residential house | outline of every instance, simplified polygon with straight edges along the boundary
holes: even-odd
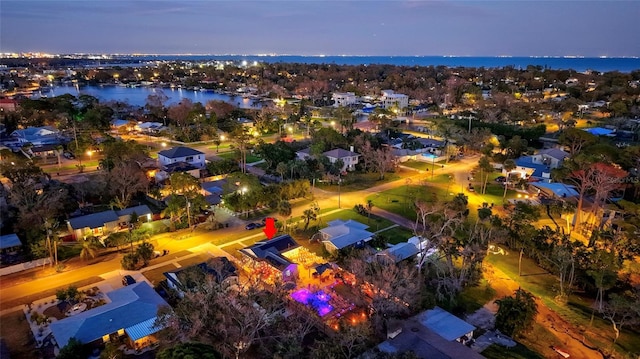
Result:
[[[532,162],[535,163],[543,164],[547,166],[552,169],[560,167],[565,159],[569,157],[569,153],[566,152],[558,148],[550,148],[541,150],[537,153],[531,156]]]
[[[163,328],[156,325],[157,314],[160,307],[169,307],[165,300],[146,282],[142,281],[107,293],[109,303],[51,323],[50,328],[59,348],[64,347],[72,337],[84,344],[100,344],[110,342],[118,343],[123,339],[131,348],[140,349],[157,342],[154,335]]]
[[[353,171],[358,163],[360,155],[354,152],[353,146],[351,146],[350,150],[346,150],[339,148],[324,152],[322,155],[327,157],[331,163],[335,163],[339,159],[343,161],[343,166],[341,170],[342,172],[347,171]],[[298,159],[305,160],[311,157],[311,148],[304,148],[304,149],[297,151],[296,155]]]
[[[179,296],[183,297],[185,292],[193,291],[196,285],[193,281],[196,277],[190,277],[187,272],[191,270],[196,271],[195,276],[202,275],[209,275],[213,276],[218,284],[224,284],[230,286],[237,284],[238,280],[237,267],[225,257],[215,257],[208,261],[187,267],[185,267],[172,271],[162,273],[167,279],[167,283],[169,287],[177,291]]]
[[[242,117],[237,119],[238,123],[245,127],[250,129],[254,127],[254,121],[247,118]]]
[[[350,92],[343,93],[339,92],[337,92],[332,94],[332,99],[334,102],[333,107],[346,107],[357,104],[357,98],[355,94],[356,93]]]
[[[399,109],[404,109],[408,107],[409,98],[407,95],[395,93],[393,90],[383,90],[381,98],[381,106],[386,109],[389,109],[393,107],[397,107]]]
[[[158,161],[161,167],[166,166],[177,163],[182,162],[189,164],[199,169],[205,168],[205,154],[197,150],[187,147],[182,146],[178,146],[170,149],[160,151],[158,154]]]
[[[202,190],[201,191],[202,195],[205,197],[205,201],[211,206],[215,206],[220,204],[222,200],[223,190],[224,186],[227,182],[225,178],[220,180],[203,182],[201,185]]]
[[[611,129],[599,127],[595,127],[593,128],[588,128],[583,130],[595,136],[613,137],[617,136],[616,135],[616,131],[615,129]]]
[[[366,230],[368,226],[357,221],[351,220],[344,221],[339,219],[328,222],[328,227],[320,229],[321,239],[324,244],[326,249],[331,253],[347,248],[355,246],[361,246],[365,243],[371,240],[374,234]]]
[[[266,241],[260,241],[248,247],[239,250],[243,257],[248,260],[255,273],[262,273],[264,276],[264,280],[268,280],[270,275],[275,274],[280,275],[283,282],[294,281],[298,278],[298,265],[290,258],[296,258],[300,246],[288,235],[282,235]]]
[[[579,194],[575,187],[575,186],[568,185],[561,183],[532,182],[529,186],[537,191],[538,196],[543,197],[550,199],[565,199],[574,198],[578,196]]]
[[[343,166],[341,171],[351,171],[355,170],[355,165],[358,164],[360,154],[353,152],[353,146],[351,146],[349,151],[340,148],[331,150],[323,153],[323,155],[327,157],[331,163],[335,163],[339,159],[343,161]]]
[[[377,253],[376,254],[376,259],[385,263],[389,262],[392,263],[398,263],[403,261],[414,257],[419,253],[419,249],[412,243],[406,242],[402,242],[404,243],[399,243],[392,246]]]
[[[136,213],[141,221],[150,221],[152,218],[152,213],[148,206],[144,205],[132,207],[117,211],[111,210],[91,214],[72,218],[67,221],[67,225],[70,233],[75,240],[84,239],[91,236],[100,237],[123,228],[128,228],[129,222],[132,214]]]
[[[416,357],[423,359],[456,359],[460,358],[471,359],[479,359],[484,357],[470,348],[462,344],[471,340],[475,327],[436,306],[434,309],[423,312],[402,322],[396,327],[390,326],[386,341],[377,346],[378,351],[389,354],[399,354],[412,351]]]
[[[16,110],[18,106],[18,102],[16,100],[12,99],[11,99],[4,98],[0,99],[0,112],[9,112],[14,111]]]
[[[508,177],[516,175],[523,179],[526,179],[530,181],[545,181],[549,182],[551,177],[551,169],[548,165],[541,163],[534,162],[532,156],[524,156],[515,160],[516,168],[507,173],[503,168],[503,173]]]
[[[60,134],[58,130],[51,126],[44,126],[42,127],[30,127],[23,129],[16,130],[10,134],[11,136],[20,146],[29,143],[35,146],[40,146],[48,144],[60,144],[64,142],[64,138]]]
[[[141,133],[149,135],[153,134],[157,134],[167,128],[162,123],[158,122],[139,122],[138,124],[134,126],[134,130]]]
[[[22,245],[22,244],[19,238],[16,234],[9,234],[0,236],[0,253],[5,254],[16,252]]]

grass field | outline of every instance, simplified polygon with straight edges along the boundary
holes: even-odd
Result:
[[[226,152],[222,153],[218,153],[217,156],[221,158],[228,159],[233,159],[237,158],[235,152]],[[252,154],[247,154],[246,158],[246,162],[249,163],[257,162],[263,159],[259,157]]]
[[[324,190],[336,192],[341,191],[345,192],[352,191],[356,191],[370,188],[382,184],[395,181],[401,178],[412,171],[399,169],[394,173],[386,173],[384,179],[379,179],[379,174],[375,173],[349,173],[344,177],[342,179],[342,185],[322,183],[316,182],[316,186]]]
[[[416,220],[416,214],[412,207],[415,200],[419,199],[432,202],[449,200],[451,197],[448,192],[444,189],[436,187],[430,187],[415,185],[408,185],[395,188],[366,197],[366,201],[371,200],[374,206],[399,215],[412,220]]]
[[[518,276],[518,253],[511,253],[507,255],[488,255],[486,260],[501,270],[508,276],[518,282],[522,288],[532,293],[539,298],[550,308],[576,327],[581,328],[586,338],[591,344],[600,348],[609,348],[613,340],[613,330],[610,323],[603,320],[601,316],[595,313],[593,321],[591,321],[592,312],[591,307],[592,300],[575,295],[570,296],[568,303],[564,304],[556,302],[553,298],[558,294],[558,279],[536,265],[534,261],[523,257],[522,264],[522,276]],[[624,328],[615,347],[616,352],[627,354],[632,353],[640,353],[640,334]],[[530,342],[523,341],[527,346],[535,345],[539,340],[531,334],[526,337]]]
[[[144,271],[142,273],[152,284],[155,287],[161,282],[167,278],[163,274],[164,272],[173,271],[179,268],[172,264],[169,264],[164,266],[150,270]]]
[[[480,353],[485,357],[491,359],[544,359],[544,357],[533,351],[529,349],[525,346],[519,343],[515,347],[511,348],[502,347],[496,344],[493,344],[486,349]]]

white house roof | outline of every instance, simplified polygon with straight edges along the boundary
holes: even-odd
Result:
[[[399,243],[378,253],[378,255],[382,255],[387,256],[393,259],[397,263],[414,256],[418,254],[419,252],[418,248],[412,243],[403,242],[405,243]]]
[[[9,235],[4,235],[0,236],[0,249],[12,248],[13,247],[21,246],[22,244],[20,240],[16,234],[7,234]]]
[[[339,220],[335,220],[328,223],[329,227],[321,229],[320,232],[329,237],[327,241],[331,242],[337,249],[340,249],[348,247],[362,241],[366,242],[370,240],[374,234],[364,229],[369,227],[357,221],[350,220],[346,221]]]
[[[323,153],[323,155],[327,157],[339,159],[344,158],[356,156],[359,156],[359,154],[354,152],[338,148],[339,149],[334,149]]]
[[[168,306],[165,300],[157,294],[153,288],[146,282],[142,281],[107,293],[112,302],[52,323],[50,327],[59,347],[64,347],[72,336],[84,343],[89,343],[119,330],[124,329],[135,337],[145,333],[151,334],[162,329],[149,324],[156,319],[158,309],[163,306]]]
[[[448,312],[437,306],[432,309],[424,312],[419,316],[419,321],[426,327],[447,340],[451,341],[455,340],[476,329],[474,326]]]
[[[179,147],[174,147],[170,149],[164,150],[159,152],[158,155],[168,158],[173,159],[181,158],[189,156],[201,155],[205,153],[188,147],[181,146],[177,146]]]

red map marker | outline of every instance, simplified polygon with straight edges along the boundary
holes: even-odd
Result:
[[[277,228],[275,227],[275,223],[274,218],[270,217],[267,217],[265,223],[265,227],[263,231],[269,240],[273,238],[273,237],[277,232]]]

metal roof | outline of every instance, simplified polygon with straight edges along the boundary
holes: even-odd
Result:
[[[154,317],[134,325],[125,329],[125,331],[132,341],[135,341],[155,333],[163,328],[156,326],[155,327],[156,317]]]
[[[12,248],[13,247],[21,246],[22,244],[19,238],[16,234],[7,234],[9,235],[4,235],[0,236],[0,249]]]
[[[163,306],[168,306],[164,299],[158,295],[152,287],[146,282],[142,281],[107,293],[107,296],[111,299],[110,303],[91,309],[81,313],[52,323],[50,327],[59,347],[64,347],[72,336],[84,343],[89,343],[122,329],[130,328],[136,325],[156,318],[158,309]],[[161,329],[156,327],[157,331]]]
[[[445,339],[451,341],[455,340],[476,329],[474,326],[448,312],[437,306],[432,309],[422,313],[419,317],[420,323]]]

